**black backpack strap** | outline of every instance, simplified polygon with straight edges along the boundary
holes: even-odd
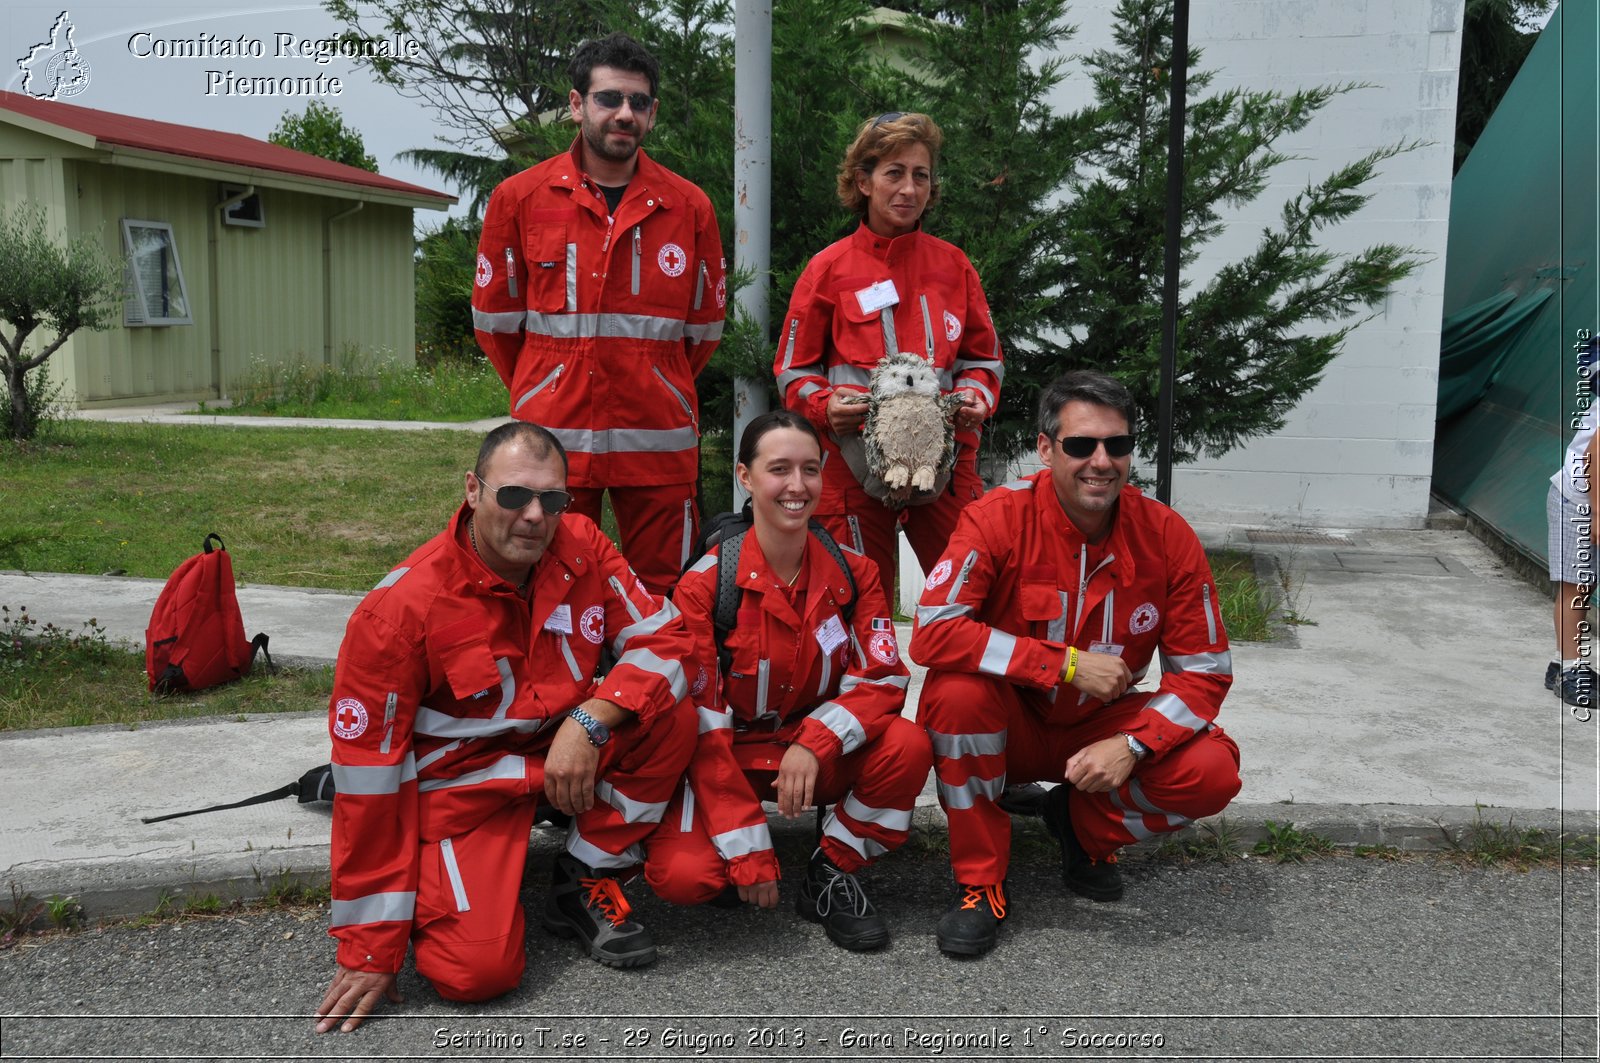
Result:
[[[205,813],[249,806],[295,795],[302,804],[320,801],[333,801],[335,789],[330,763],[309,770],[298,780],[273,790],[234,802],[219,804],[202,808],[152,817],[141,817],[141,822],[148,824]]]
[[[208,533],[203,542],[203,553],[208,554],[214,551],[210,541],[215,540],[216,544],[216,549],[225,550],[226,549],[220,537],[215,533]]]
[[[141,817],[141,822],[148,824],[178,818],[221,810],[243,807],[279,799],[298,792],[299,782],[293,782],[274,790],[235,802],[215,805],[193,810],[152,817]]]
[[[847,624],[851,622],[859,594],[852,571],[837,542],[821,523],[813,519],[810,523],[810,530],[829,554],[842,570],[850,590],[849,601],[841,605],[842,620]]]
[[[739,562],[743,546],[750,529],[745,528],[725,536],[719,543],[717,571],[717,588],[712,617],[720,674],[727,675],[731,668],[732,653],[726,647],[727,639],[737,621],[737,611],[742,595],[737,583]]]
[[[275,666],[268,651],[269,636],[264,633],[258,633],[251,642],[251,653],[245,669],[246,674],[252,670],[257,655],[264,657],[267,669],[270,674],[275,674],[276,670]]]

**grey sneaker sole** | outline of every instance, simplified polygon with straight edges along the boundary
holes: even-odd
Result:
[[[599,948],[597,942],[587,942],[581,932],[562,917],[551,915],[547,910],[542,917],[542,925],[547,932],[558,937],[577,940],[584,944],[590,957],[606,966],[621,969],[646,966],[655,962],[657,958],[657,947],[652,943],[628,952],[609,952]]]

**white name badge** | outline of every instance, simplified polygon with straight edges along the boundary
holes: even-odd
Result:
[[[817,627],[815,636],[823,652],[830,655],[847,641],[847,635],[838,615],[828,617],[827,621]]]
[[[1120,656],[1125,648],[1120,644],[1102,641],[1094,641],[1088,646],[1089,652]]]
[[[544,630],[565,634],[571,634],[573,630],[571,608],[570,603],[563,603],[555,608],[544,624]]]
[[[859,290],[855,294],[863,314],[870,314],[891,306],[898,305],[899,299],[893,279],[886,279]]]

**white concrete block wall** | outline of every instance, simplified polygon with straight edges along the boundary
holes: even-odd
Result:
[[[1350,334],[1341,353],[1277,433],[1251,442],[1219,459],[1204,459],[1174,471],[1174,504],[1192,519],[1266,524],[1300,523],[1345,527],[1420,527],[1428,508],[1455,115],[1455,90],[1464,0],[1217,0],[1192,6],[1190,43],[1202,51],[1201,68],[1215,73],[1208,92],[1237,87],[1286,91],[1327,83],[1362,82],[1370,85],[1334,99],[1301,134],[1280,141],[1278,148],[1298,158],[1274,171],[1269,188],[1255,202],[1224,216],[1231,228],[1209,244],[1185,280],[1203,284],[1219,266],[1254,248],[1262,228],[1277,226],[1283,201],[1355,158],[1399,140],[1424,144],[1381,165],[1371,202],[1355,218],[1324,236],[1323,245],[1349,253],[1378,242],[1396,242],[1418,249],[1429,261],[1393,291],[1374,317]],[[1077,0],[1069,17],[1080,29],[1066,49],[1074,57],[1111,45],[1110,22],[1115,0]],[[1051,102],[1062,111],[1084,106],[1092,94],[1076,62]],[[1142,473],[1153,480],[1154,465],[1141,464]]]

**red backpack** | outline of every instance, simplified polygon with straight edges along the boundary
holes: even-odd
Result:
[[[146,633],[146,662],[150,690],[159,694],[201,690],[238,679],[249,672],[258,651],[271,660],[266,651],[269,636],[259,633],[254,640],[247,639],[236,595],[230,558],[219,536],[211,532],[203,542],[203,552],[185,560],[170,577],[158,598]]]

